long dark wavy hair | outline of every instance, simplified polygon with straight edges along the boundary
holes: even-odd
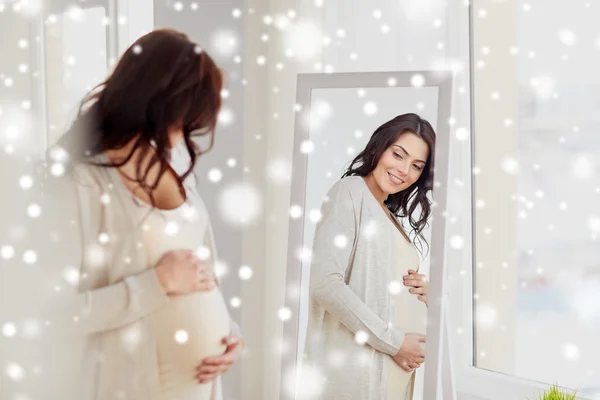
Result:
[[[407,218],[410,225],[416,241],[427,243],[421,232],[427,227],[431,211],[431,203],[427,196],[428,192],[433,189],[433,178],[436,134],[430,123],[414,113],[407,113],[396,117],[377,128],[373,134],[364,150],[358,154],[341,177],[358,176],[365,177],[371,173],[378,164],[381,157],[388,148],[395,143],[403,133],[412,133],[422,139],[429,146],[429,155],[421,175],[417,181],[409,187],[398,193],[389,195],[384,204],[396,217]],[[415,217],[416,211],[420,205],[420,214]],[[420,250],[423,255],[422,246]]]
[[[162,176],[169,168],[170,150],[169,129],[181,129],[191,161],[189,169],[182,175],[177,177],[184,198],[183,181],[193,170],[197,157],[211,149],[214,142],[214,133],[221,105],[222,73],[210,56],[184,34],[171,29],[159,29],[142,36],[127,49],[108,78],[89,92],[81,102],[77,116],[70,127],[57,143],[58,147],[67,151],[70,164],[78,162],[113,168],[124,166],[139,149],[139,155],[134,180],[148,194],[154,207],[153,192]],[[92,157],[109,150],[121,149],[134,141],[134,147],[124,160],[119,162],[99,162]],[[191,137],[206,135],[210,138],[208,148],[200,150]],[[157,179],[153,182],[147,183],[148,172],[158,163],[160,167]],[[141,164],[149,152],[153,152],[147,167],[143,169]],[[49,150],[46,163],[50,162],[52,149]]]

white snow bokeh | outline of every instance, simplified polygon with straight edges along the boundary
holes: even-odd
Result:
[[[497,324],[498,318],[498,312],[495,306],[488,303],[484,303],[477,305],[476,310],[476,318],[477,328],[488,330],[495,328]]]
[[[233,31],[224,29],[218,31],[214,33],[210,41],[210,53],[223,58],[227,58],[231,57],[239,51],[239,39]]]
[[[316,398],[322,393],[326,377],[321,368],[311,365],[306,362],[299,363],[298,371],[291,369],[282,372],[284,377],[283,381],[284,389],[288,394],[290,396],[299,400],[308,400]]]
[[[441,16],[444,10],[444,7],[442,2],[435,0],[420,0],[418,1],[403,1],[397,3],[400,10],[406,20],[413,22],[425,22],[432,21]],[[376,14],[375,16],[380,14]]]
[[[218,204],[221,217],[228,223],[232,225],[246,225],[252,223],[259,217],[262,210],[262,197],[259,191],[252,185],[245,183],[236,183],[228,185],[220,194]]]
[[[277,185],[283,185],[287,184],[291,181],[292,167],[290,160],[282,157],[278,157],[270,161],[267,165],[267,176],[270,182]]]
[[[323,34],[319,24],[310,19],[298,19],[284,34],[283,40],[285,44],[285,47],[291,51],[296,59],[302,62],[308,62],[317,58],[321,53]]]
[[[377,103],[373,101],[369,101],[364,104],[363,108],[363,112],[368,116],[373,116],[377,114],[378,108]]]
[[[250,280],[253,275],[253,271],[251,267],[249,266],[241,266],[238,271],[238,276],[239,274],[240,279],[245,280]]]

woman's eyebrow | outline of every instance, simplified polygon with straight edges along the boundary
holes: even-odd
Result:
[[[402,146],[398,145],[394,145],[395,147],[399,147],[406,155],[410,157],[410,155]],[[420,160],[415,160],[415,162],[420,162],[424,164],[426,164],[426,161]]]

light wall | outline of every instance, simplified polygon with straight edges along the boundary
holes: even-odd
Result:
[[[0,257],[0,365],[2,369],[0,376],[0,398],[8,398],[9,394],[26,388],[25,383],[12,381],[6,375],[6,368],[17,360],[25,369],[27,379],[31,374],[35,361],[28,349],[32,343],[27,337],[8,337],[4,335],[5,324],[11,324],[20,332],[28,316],[34,313],[26,299],[21,295],[26,289],[14,284],[17,278],[21,282],[26,281],[28,270],[22,260],[24,252],[30,249],[30,238],[27,225],[26,207],[32,195],[19,187],[19,179],[30,170],[24,158],[28,154],[30,149],[39,149],[40,140],[31,136],[36,130],[32,114],[36,109],[35,88],[28,72],[34,73],[36,44],[29,39],[30,28],[28,24],[11,18],[8,12],[0,13],[0,46],[4,54],[0,58],[0,129],[0,183],[4,189],[0,207],[0,221],[2,221],[0,232],[0,248],[5,252],[7,246],[11,246],[13,255],[9,258]],[[23,101],[31,102],[31,108],[23,107]],[[27,66],[27,72],[21,72],[19,65]],[[19,46],[21,40],[27,40],[26,46]],[[12,146],[13,151],[6,152],[7,146]],[[15,135],[13,126],[19,130]],[[10,135],[6,135],[10,130],[14,132]]]

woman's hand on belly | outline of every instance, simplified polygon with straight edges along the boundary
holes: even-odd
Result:
[[[187,294],[199,291],[208,291],[214,289],[215,285],[215,276],[204,268],[200,259],[194,255],[191,250],[175,250],[166,253],[158,262],[155,268],[158,278],[166,293],[170,295],[179,294]]]
[[[411,333],[407,333],[400,349],[397,354],[392,357],[394,361],[400,367],[407,372],[412,372],[414,369],[419,368],[424,361],[424,349],[421,344],[426,342],[426,338],[425,335]]]
[[[235,336],[228,336],[223,339],[223,342],[227,347],[226,351],[221,355],[206,358],[197,368],[198,373],[197,373],[196,377],[199,383],[203,384],[212,381],[229,370],[234,363],[238,360],[242,352],[243,346],[241,339]]]
[[[409,292],[417,296],[419,300],[428,305],[428,294],[429,284],[425,275],[419,274],[413,270],[409,270],[407,275],[403,277],[405,286],[410,287]]]

